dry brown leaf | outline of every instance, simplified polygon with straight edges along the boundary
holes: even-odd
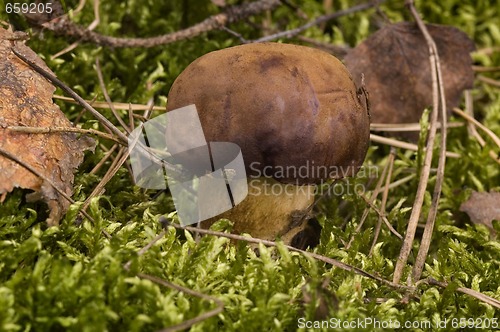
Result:
[[[15,41],[17,35],[0,27],[0,149],[9,153],[36,170],[40,174],[51,181],[64,193],[71,197],[74,177],[73,173],[83,159],[83,151],[89,148],[89,138],[80,139],[73,133],[29,134],[10,131],[6,126],[52,127],[68,127],[72,126],[57,105],[53,103],[52,98],[55,88],[47,81],[14,55],[10,50],[13,46],[32,61],[49,72],[50,70],[44,63],[29,47],[25,46],[23,42]],[[24,167],[5,157],[0,156],[0,202],[5,198],[6,194],[17,187],[34,190],[49,205],[50,213],[48,221],[49,225],[57,225],[62,216],[66,211],[70,203],[56,191],[51,184],[31,172]]]
[[[372,122],[379,123],[407,123],[418,122],[424,109],[432,106],[432,85],[428,45],[415,23],[402,22],[385,26],[349,52],[344,60],[358,86],[361,86],[361,74],[365,75],[365,84],[369,93],[371,108]],[[463,90],[472,88],[474,78],[470,54],[475,48],[473,41],[469,39],[465,33],[453,27],[429,24],[427,27],[437,46],[443,75],[447,106],[449,110],[458,105]]]
[[[468,214],[472,222],[478,224],[483,224],[492,230],[494,229],[492,223],[494,219],[500,221],[500,192],[476,192],[474,191],[468,200],[463,203],[460,207],[460,211],[464,212]]]

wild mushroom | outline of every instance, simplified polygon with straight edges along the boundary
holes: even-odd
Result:
[[[249,195],[240,205],[220,216],[233,220],[235,232],[244,232],[263,239],[273,239],[280,237],[290,244],[293,236],[305,227],[304,218],[293,218],[303,215],[314,200],[314,185],[329,179],[355,175],[363,162],[369,143],[369,115],[348,71],[339,60],[327,53],[311,48],[289,44],[264,43],[237,46],[209,53],[197,59],[182,72],[171,87],[168,98],[168,111],[192,104],[196,105],[205,136],[207,141],[224,141],[236,143],[241,149],[248,177]],[[210,220],[202,224],[207,228],[214,220]]]

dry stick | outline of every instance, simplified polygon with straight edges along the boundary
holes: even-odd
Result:
[[[148,105],[137,104],[125,103],[113,102],[114,108],[118,110],[129,110],[130,108],[134,111],[144,111],[150,108],[152,106]],[[98,101],[92,100],[94,101],[86,101],[90,104],[95,108],[109,109],[109,104],[106,102]],[[71,103],[79,103],[72,98],[58,95],[53,95],[53,99],[56,99]],[[159,106],[154,106],[152,110],[157,111],[165,111],[165,107]]]
[[[482,130],[493,140],[496,145],[500,148],[500,139],[495,133],[485,126],[476,120],[476,119],[465,113],[461,110],[457,108],[453,108],[453,112],[461,116]]]
[[[370,204],[369,206],[365,208],[362,215],[358,225],[354,231],[350,239],[346,245],[344,249],[348,250],[352,244],[352,243],[357,235],[361,230],[367,217],[370,210]],[[383,180],[385,177],[388,167],[388,162],[384,167],[375,187],[370,196],[369,200],[371,204],[373,204],[377,197],[380,191],[380,189],[382,185]]]
[[[494,298],[474,290],[469,288],[463,287],[458,287],[456,290],[462,293],[473,297],[477,299],[498,309],[500,309],[500,300]],[[438,281],[433,278],[429,277],[429,278],[422,280],[424,282],[430,285],[435,285],[444,288],[448,287],[448,283]]]
[[[390,184],[388,187],[389,190],[397,187],[405,183],[410,181],[411,180],[416,177],[416,174],[411,174],[401,179],[391,183]]]
[[[288,7],[296,13],[298,17],[304,19],[308,19],[308,15],[299,7],[301,6],[296,5],[289,0],[281,0],[281,1],[284,5]]]
[[[482,48],[476,51],[477,55],[478,54],[490,55],[497,52],[500,52],[500,46],[495,46],[491,47],[488,47]]]
[[[465,90],[464,92],[465,106],[465,112],[472,118],[474,118],[474,108],[472,95],[471,90]],[[470,120],[467,124],[468,135],[475,137],[478,139],[480,145],[482,146],[486,143],[478,133],[476,128],[473,124]]]
[[[377,6],[386,0],[373,0],[373,1],[333,13],[326,14],[315,19],[315,20],[295,29],[284,31],[263,37],[256,40],[247,40],[240,34],[226,27],[221,27],[221,29],[238,38],[242,44],[267,42],[281,38],[291,38],[297,36],[302,32],[314,26],[319,25],[328,21],[360,11],[365,10]],[[344,57],[347,52],[348,48],[345,49],[338,46],[322,44],[324,45],[319,48],[327,48],[329,52],[331,52],[340,57]],[[310,38],[307,42],[312,43],[320,43]],[[307,37],[298,36],[298,39],[302,39]],[[268,30],[265,26],[262,30]]]
[[[101,69],[98,58],[96,58],[96,70],[100,87],[103,93],[103,95],[110,108],[112,113],[116,119],[120,124],[127,134],[130,134],[130,130],[127,125],[116,111],[107,91],[104,81]]]
[[[116,135],[117,135],[122,144],[126,145],[128,140],[126,136],[106,118],[98,112],[83,99],[75,92],[56,77],[25,57],[24,55],[14,48],[12,48],[12,52],[19,58],[27,64],[38,73],[48,80],[54,85],[60,88],[74,99],[95,117],[107,128]]]
[[[49,184],[63,197],[72,204],[76,202],[70,197],[51,180],[41,173],[36,169],[27,163],[26,163],[10,153],[10,152],[0,149],[0,155],[1,155],[20,165],[29,171],[36,176],[47,182]],[[79,212],[83,214],[87,219],[94,223],[95,223],[94,219],[90,215],[81,209]],[[105,234],[110,235],[106,233],[106,231]]]
[[[149,120],[150,117],[153,111],[156,107],[154,105],[154,101],[152,97],[149,101],[149,107],[144,110],[143,116],[146,121]]]
[[[121,142],[112,136],[94,129],[84,129],[76,127],[39,127],[17,126],[8,126],[4,129],[8,130],[21,133],[40,134],[47,134],[65,132],[79,133],[81,134],[98,136],[105,139],[113,141],[117,143]]]
[[[200,35],[205,32],[211,31],[260,13],[264,11],[273,9],[282,3],[278,0],[260,0],[253,2],[247,3],[237,6],[228,7],[224,12],[214,15],[197,24],[186,29],[163,35],[149,38],[120,38],[102,35],[86,29],[77,25],[65,18],[53,23],[45,24],[44,28],[52,31],[59,35],[75,38],[82,42],[88,42],[103,46],[116,48],[131,47],[136,47],[147,48],[171,43],[182,40],[193,38]]]
[[[149,280],[160,285],[206,300],[215,302],[218,306],[216,308],[211,310],[192,319],[187,320],[179,324],[160,330],[161,331],[171,332],[183,330],[190,327],[195,324],[205,320],[222,312],[224,308],[224,303],[217,298],[193,290],[167,281],[157,277],[142,273],[138,273],[136,277]],[[165,236],[167,230],[164,230],[144,247],[136,253],[139,257],[149,250],[155,243]],[[125,270],[129,272],[132,261],[131,259],[124,266]]]
[[[320,49],[334,55],[335,56],[342,59],[346,55],[350,48],[348,47],[331,44],[332,43],[323,42],[316,40],[315,39],[303,36],[297,36],[297,39],[304,42],[311,44],[316,48]]]
[[[164,230],[159,234],[150,242],[144,247],[140,249],[137,253],[138,258],[139,257],[143,255],[146,252],[157,242],[166,235],[166,230]],[[130,260],[123,266],[126,271],[129,271],[132,263],[132,260]]]
[[[473,102],[472,95],[470,90],[465,90],[465,115],[458,108],[454,108],[453,111],[468,121],[468,129],[469,135],[473,136],[483,148],[486,144],[486,142],[479,133],[476,128],[477,125],[490,136],[494,140],[496,144],[500,147],[500,140],[497,135],[490,130],[479,122],[474,118]],[[500,164],[500,158],[497,153],[490,149],[489,155],[494,161]]]
[[[436,181],[434,188],[432,200],[419,249],[412,272],[412,282],[418,281],[421,276],[430,246],[436,218],[445,174],[447,133],[447,116],[446,99],[440,61],[437,47],[433,39],[419,15],[414,5],[413,0],[409,0],[407,3],[419,27],[425,38],[430,50],[433,50],[429,58],[433,81],[433,96],[435,107],[433,117],[437,117],[440,103],[440,114],[442,127],[441,134],[441,144],[437,170]]]
[[[370,201],[363,193],[359,192],[358,193],[358,194],[379,216],[384,222],[389,229],[398,239],[403,240],[403,238],[393,227],[383,212],[381,211],[374,205]]]
[[[76,9],[74,9],[73,14],[74,15],[75,15],[81,11],[82,11],[85,5],[86,1],[87,0],[80,0]]]
[[[216,303],[217,307],[205,313],[176,325],[159,330],[159,332],[172,332],[184,330],[191,327],[195,324],[199,323],[209,318],[217,315],[224,310],[224,303],[219,299],[193,290],[176,284],[174,284],[160,278],[141,273],[136,275],[140,278],[149,280],[156,283],[179,291],[208,301],[212,301]]]
[[[76,118],[74,121],[74,123],[80,123],[80,121],[83,116],[87,111],[84,106],[83,109],[81,109]],[[88,101],[88,102],[91,106],[95,100],[96,100],[97,96],[95,96],[91,99],[93,100]],[[104,131],[105,129],[109,134],[113,133],[106,127],[104,127]],[[75,104],[79,104],[81,107],[81,104],[80,104],[72,98],[68,98],[71,99]],[[55,97],[55,95],[52,96]]]
[[[391,148],[388,163],[389,167],[386,178],[384,189],[382,196],[381,206],[380,210],[385,214],[387,200],[389,191],[390,180],[391,180],[395,158],[396,151],[395,148]],[[383,220],[381,216],[379,216],[375,230],[371,248],[370,247],[369,255],[371,256],[373,252],[375,246],[378,240]]]
[[[486,131],[489,136],[494,140],[498,146],[499,142],[498,136],[497,136],[486,127],[485,127],[471,116],[468,114],[463,112],[457,108],[454,108],[453,111],[458,114],[465,118],[469,123],[468,129],[470,134],[477,140],[481,147],[485,147],[486,142],[478,132],[475,127],[478,126],[482,129]],[[500,164],[500,158],[496,152],[491,149],[488,154],[494,161]],[[466,101],[466,106],[469,111],[469,108]]]
[[[436,55],[435,48],[429,46],[429,56],[432,62],[431,68],[433,93],[433,104],[425,154],[423,165],[421,171],[419,183],[407,228],[406,234],[396,265],[392,282],[399,283],[403,274],[403,270],[407,263],[408,258],[412,248],[415,234],[422,209],[424,198],[428,183],[429,178],[437,126],[439,107],[439,102],[437,78],[434,63]],[[424,25],[424,29],[420,28],[426,39],[428,39],[428,33]],[[411,6],[412,0],[407,0],[406,4]]]
[[[130,148],[126,147],[123,147],[119,150],[115,159],[102,179],[86,200],[83,205],[83,209],[86,209],[90,203],[91,199],[101,194],[105,186],[114,176],[118,172],[119,168],[123,165],[129,156],[130,152],[135,146],[138,143],[139,137],[138,135],[133,142],[131,142]]]
[[[116,158],[102,179],[89,196],[85,201],[82,209],[86,210],[90,203],[90,200],[95,197],[101,195],[107,183],[112,179],[119,169],[127,159],[129,155],[129,149],[126,147],[122,147],[117,154]]]
[[[362,4],[343,10],[338,11],[334,13],[330,14],[323,15],[308,23],[300,27],[294,29],[281,32],[254,40],[253,42],[267,42],[275,40],[281,38],[290,38],[294,37],[298,35],[304,31],[312,27],[334,19],[360,11],[362,11],[377,6],[385,0],[381,0],[379,1],[374,1]]]
[[[135,128],[134,119],[134,114],[132,108],[130,107],[129,106],[128,113],[129,127],[132,132]],[[130,104],[128,105],[130,106]]]
[[[420,123],[400,123],[396,124],[386,123],[370,123],[370,131],[397,132],[417,132],[421,130]],[[452,128],[462,127],[463,123],[458,122],[448,123],[447,129]],[[441,124],[439,122],[436,127],[441,130]]]
[[[298,252],[306,256],[312,257],[319,261],[326,263],[346,271],[353,272],[362,276],[373,279],[397,290],[405,290],[407,291],[415,288],[394,283],[379,276],[372,274],[361,269],[334,259],[318,254],[299,249],[288,245],[281,244],[290,251]],[[262,244],[271,247],[275,247],[278,245],[276,242],[245,236],[228,233],[219,232],[210,230],[187,226],[182,226],[168,222],[168,220],[162,216],[160,218],[160,222],[165,225],[174,227],[174,228],[207,235],[211,235],[219,237],[223,237],[234,240],[257,244]]]
[[[477,78],[481,81],[485,83],[489,84],[496,87],[500,87],[500,81],[494,79],[481,75],[480,74]]]
[[[88,32],[93,30],[98,26],[100,22],[99,5],[99,0],[94,0],[93,2],[94,12],[94,16],[95,18],[87,28]],[[79,45],[79,41],[77,41],[55,54],[51,56],[52,61],[53,60],[62,55],[74,49]]]
[[[113,153],[119,146],[118,144],[114,144],[106,153],[104,157],[99,161],[97,165],[95,165],[93,169],[90,172],[90,174],[96,174],[104,164],[112,155]],[[102,145],[101,146],[102,148]]]
[[[479,66],[473,65],[472,68],[475,72],[493,72],[500,71],[500,67],[495,67]]]
[[[413,151],[418,151],[418,146],[415,144],[400,141],[395,139],[384,137],[378,135],[372,134],[370,134],[370,139],[371,141],[396,147],[405,149]],[[462,156],[459,154],[454,152],[450,152],[446,151],[446,156],[450,158],[459,158]],[[428,150],[429,149],[425,148],[424,152]]]
[[[426,40],[429,45],[435,49],[435,58],[430,60],[431,67],[434,63],[434,68],[436,75],[441,107],[441,122],[443,130],[441,130],[441,144],[437,170],[436,181],[434,188],[432,203],[428,215],[419,249],[413,269],[412,274],[413,282],[418,281],[421,277],[430,246],[435,223],[445,175],[446,157],[447,133],[447,111],[446,100],[443,77],[437,46],[425,26],[412,2],[411,1],[410,8],[421,29],[427,32]]]
[[[128,137],[123,133],[106,118],[98,112],[75,92],[56,77],[28,59],[14,48],[11,48],[12,52],[38,73],[48,80],[54,85],[60,88],[68,94],[95,117],[109,130],[118,136],[121,145],[128,146]],[[166,169],[175,174],[181,173],[183,171],[164,161],[158,159],[156,155],[146,152],[147,148],[141,144],[137,144],[139,149],[137,151],[144,154],[154,162],[161,164]]]

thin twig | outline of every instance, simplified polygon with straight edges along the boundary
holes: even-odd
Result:
[[[416,177],[416,174],[411,174],[399,180],[392,182],[388,187],[389,190],[397,187],[405,183],[410,181],[411,180]]]
[[[127,134],[130,134],[130,131],[127,125],[116,111],[107,91],[107,89],[104,81],[103,76],[98,58],[96,58],[96,70],[100,87],[104,97],[110,108],[112,113],[116,119],[120,124]]]
[[[134,118],[134,114],[132,108],[130,107],[129,106],[128,113],[129,127],[132,132],[135,128]]]
[[[278,0],[260,0],[236,6],[229,6],[221,13],[211,16],[199,23],[186,29],[159,36],[147,38],[121,38],[102,35],[93,31],[88,30],[75,24],[65,17],[55,22],[50,22],[44,25],[45,28],[54,32],[55,34],[77,39],[81,42],[87,42],[103,46],[116,48],[133,47],[148,48],[167,44],[196,37],[203,33],[218,29],[229,24],[240,21],[248,17],[256,15],[264,11],[273,9],[282,3]]]
[[[165,236],[166,232],[166,230],[164,230],[159,234],[144,247],[140,249],[137,253],[137,256],[140,257],[146,253],[149,249],[161,239]],[[132,263],[132,260],[130,260],[124,265],[124,269],[127,271],[129,271]]]
[[[1,155],[20,165],[29,171],[37,177],[41,178],[42,180],[47,182],[49,184],[63,197],[72,204],[76,203],[75,202],[74,200],[55,184],[51,179],[47,177],[38,170],[29,164],[23,161],[9,152],[2,149],[0,149],[0,155]]]
[[[98,26],[100,22],[99,7],[100,1],[98,0],[94,0],[93,3],[94,3],[93,8],[94,6],[94,19],[87,28],[88,31],[92,31]],[[52,61],[53,60],[68,52],[69,52],[77,47],[80,43],[78,40],[62,50],[51,56]]]
[[[462,293],[473,297],[477,299],[498,309],[500,309],[500,300],[494,298],[474,290],[469,288],[463,287],[459,287],[455,290]],[[429,278],[422,280],[424,282],[430,285],[440,286],[438,287],[444,288],[448,287],[448,283],[438,281],[433,278],[429,277]]]
[[[385,213],[389,190],[390,181],[392,176],[393,169],[395,158],[396,152],[395,148],[391,148],[388,163],[389,167],[386,178],[384,189],[382,196],[381,206],[380,210]],[[379,216],[375,230],[371,248],[370,247],[369,255],[372,254],[379,237],[380,232],[383,219]]]
[[[119,169],[127,159],[129,155],[129,149],[126,147],[122,147],[119,151],[115,159],[102,179],[85,201],[82,207],[82,210],[86,210],[90,203],[91,199],[97,196],[102,195],[104,188],[108,182],[112,179]]]
[[[181,331],[218,314],[224,310],[224,303],[217,298],[182,286],[165,280],[161,278],[138,272],[137,277],[151,281],[155,283],[204,300],[214,302],[217,307],[196,317],[183,322],[160,330],[164,332],[170,332]],[[166,234],[166,230],[164,230],[144,247],[137,252],[138,257],[142,256],[145,253]],[[132,259],[123,266],[126,271],[130,271],[130,267],[132,263]]]
[[[320,49],[329,53],[332,54],[338,58],[343,59],[349,50],[350,49],[348,46],[344,46],[336,45],[331,43],[323,42],[307,37],[299,35],[297,38],[298,40],[311,44],[316,48]]]
[[[476,126],[480,129],[484,131],[493,141],[500,149],[500,139],[495,133],[475,119],[467,114],[461,110],[457,108],[453,108],[453,112],[459,115]]]
[[[384,222],[388,228],[398,239],[403,240],[403,238],[401,234],[395,229],[393,227],[383,212],[378,209],[363,193],[359,192],[358,193],[358,194],[378,215]]]
[[[128,141],[126,136],[104,116],[98,112],[74,91],[52,74],[42,68],[27,58],[15,48],[12,48],[12,52],[19,58],[27,64],[32,68],[38,73],[48,80],[54,85],[60,88],[74,99],[103,124],[107,128],[117,135],[122,144],[126,145]]]
[[[475,52],[478,54],[489,55],[491,55],[495,53],[500,52],[500,46],[493,46],[491,47],[487,47],[479,49]]]
[[[441,131],[440,150],[436,177],[436,181],[434,188],[431,205],[428,213],[426,222],[419,249],[414,266],[413,267],[412,276],[413,282],[418,281],[421,277],[427,257],[431,242],[437,215],[438,208],[445,176],[446,156],[447,134],[447,116],[446,99],[440,61],[436,45],[433,43],[433,47],[435,47],[436,56],[434,60],[434,64],[437,75],[437,80],[440,98],[441,123],[444,130]],[[418,15],[418,14],[413,6],[414,15]]]
[[[365,208],[361,217],[358,225],[351,236],[350,240],[348,242],[345,247],[347,251],[349,249],[358,233],[360,232],[366,220],[370,210],[370,204],[369,206]],[[370,203],[373,204],[375,201],[380,191],[381,186],[387,172],[388,167],[389,163],[386,163],[378,180],[376,185],[369,198]]]
[[[119,137],[121,145],[128,146],[128,137],[123,133],[105,117],[97,111],[88,103],[69,87],[52,74],[28,59],[22,54],[14,48],[11,49],[13,53],[27,64],[34,70],[48,80],[54,85],[60,88],[68,94],[95,117],[109,130]],[[159,159],[156,155],[147,152],[148,148],[138,143],[137,146],[137,151],[144,154],[152,161],[161,165],[166,169],[175,174],[183,173],[183,171],[167,162]]]
[[[151,108],[151,105],[133,104],[129,103],[125,103],[113,102],[114,108],[118,110],[127,110],[132,109],[132,111],[144,111]],[[110,105],[106,102],[93,100],[91,101],[85,100],[95,108],[108,109]],[[76,101],[72,98],[64,96],[57,95],[53,95],[53,99],[56,99],[75,104],[78,104],[78,101]],[[152,111],[166,111],[166,108],[163,106],[153,106]]]
[[[474,110],[473,99],[472,95],[471,90],[465,90],[464,93],[465,113],[471,117],[472,118],[474,118]],[[478,133],[476,128],[470,120],[467,124],[467,128],[468,132],[469,135],[475,137],[479,142],[482,147],[486,143]]]
[[[417,257],[412,273],[412,279],[408,278],[411,284],[420,278],[427,255],[434,227],[441,190],[442,185],[444,178],[444,172],[446,157],[446,122],[447,118],[446,109],[446,102],[444,94],[443,81],[440,66],[439,57],[436,44],[419,15],[414,6],[413,0],[407,0],[406,3],[427,43],[429,50],[429,58],[432,78],[433,104],[427,143],[427,150],[425,153],[424,162],[421,172],[415,200],[407,228],[406,236],[396,264],[393,281],[397,283],[401,278],[413,245],[413,241],[420,216],[421,215],[424,198],[428,183],[433,153],[432,149],[434,145],[437,128],[438,118],[441,104],[441,118],[443,130],[441,132],[441,143],[436,182],[434,189],[432,202]]]
[[[289,39],[298,35],[304,31],[312,27],[338,18],[344,16],[360,11],[372,8],[378,5],[385,0],[378,1],[373,1],[358,5],[352,7],[347,9],[338,11],[334,13],[323,15],[304,25],[297,28],[281,32],[267,36],[263,37],[253,41],[253,42],[258,43],[263,42],[267,42],[282,38],[286,38]]]
[[[500,71],[500,67],[495,67],[479,66],[473,65],[472,68],[475,72],[495,72]]]
[[[160,278],[146,274],[138,273],[137,275],[139,278],[146,279],[169,288],[174,289],[180,292],[205,300],[214,302],[217,306],[215,308],[196,317],[185,321],[181,323],[159,330],[159,332],[174,332],[184,330],[189,328],[196,324],[201,322],[209,318],[217,315],[224,310],[224,302],[215,297],[207,295],[179,285],[172,283]]]
[[[482,75],[478,75],[480,76],[477,76],[477,79],[483,82],[496,87],[500,87],[500,81],[498,80],[493,79]]]
[[[439,108],[439,99],[438,92],[437,75],[435,70],[434,61],[436,55],[434,47],[429,46],[429,55],[431,63],[431,69],[433,93],[433,105],[431,114],[430,127],[428,133],[426,149],[414,203],[408,223],[405,239],[401,248],[399,256],[396,265],[392,282],[399,283],[403,274],[403,270],[406,266],[409,255],[411,251],[416,230],[421,213],[429,178],[435,140]],[[433,42],[425,26],[421,27],[420,21],[416,17],[420,29],[426,40]],[[406,5],[411,8],[413,2],[410,0],[406,0]]]
[[[486,142],[476,129],[476,126],[478,126],[485,131],[486,131],[489,136],[498,144],[497,139],[498,141],[498,136],[480,123],[473,117],[472,108],[467,102],[468,100],[466,93],[466,107],[467,113],[463,113],[458,109],[453,109],[454,112],[460,115],[465,118],[468,122],[468,130],[469,134],[477,140],[481,147],[486,147]],[[489,150],[488,153],[491,159],[492,159],[500,165],[500,159],[499,154],[492,150]]]
[[[408,150],[414,151],[418,151],[418,146],[415,144],[405,142],[390,138],[384,137],[378,135],[372,134],[370,134],[370,139],[371,141],[383,144]],[[461,156],[460,154],[453,152],[446,151],[446,156],[450,158],[460,158]],[[424,149],[424,152],[428,150]]]
[[[217,298],[182,286],[177,284],[172,283],[158,277],[157,277],[142,273],[138,273],[137,276],[142,279],[146,279],[158,284],[204,300],[215,302],[216,306],[217,307],[196,317],[175,325],[165,328],[159,331],[168,332],[180,331],[190,327],[197,323],[201,322],[220,313],[224,310],[224,303]],[[165,236],[167,230],[164,230],[144,247],[137,252],[137,256],[139,257],[143,255],[156,243]],[[132,263],[132,259],[123,266],[126,271],[130,271],[130,267]]]
[[[334,259],[318,254],[299,249],[288,245],[281,244],[290,251],[298,252],[302,254],[313,258],[317,260],[331,265],[346,271],[353,272],[362,276],[373,279],[393,288],[399,290],[410,290],[414,288],[397,284],[373,274],[372,274],[361,269]],[[257,244],[262,244],[271,247],[275,247],[278,245],[276,242],[233,234],[220,232],[187,226],[182,226],[168,222],[168,221],[164,216],[160,217],[160,222],[165,225],[171,226],[178,229],[187,230],[191,232],[200,233],[202,234],[228,238],[234,240]]]
[[[370,123],[370,131],[395,132],[418,132],[422,129],[419,123],[399,123],[395,124],[389,123]],[[447,129],[452,128],[462,127],[463,123],[458,122],[448,123]],[[437,125],[437,129],[441,129],[441,125],[439,122]]]
[[[104,164],[112,155],[113,153],[119,146],[118,144],[114,144],[106,153],[104,157],[99,161],[97,165],[95,165],[93,169],[90,172],[90,174],[96,174],[99,170]],[[101,147],[103,147],[102,144]]]

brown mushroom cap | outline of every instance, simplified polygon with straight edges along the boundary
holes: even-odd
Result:
[[[359,100],[354,82],[344,65],[330,54],[314,49],[296,45],[272,43],[242,45],[212,52],[197,59],[184,70],[175,81],[169,93],[167,110],[172,110],[192,104],[196,105],[207,142],[224,141],[236,143],[240,146],[249,176],[271,176],[282,183],[312,184],[328,179],[354,175],[362,164],[369,144],[369,115]]]

